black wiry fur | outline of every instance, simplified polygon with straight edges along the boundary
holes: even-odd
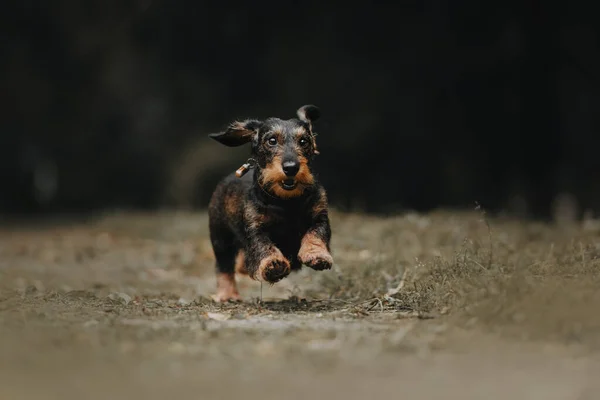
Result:
[[[232,123],[225,132],[209,135],[214,139],[227,146],[237,146],[251,142],[251,156],[255,161],[255,168],[240,178],[232,174],[224,178],[217,186],[209,204],[209,225],[211,241],[215,255],[218,280],[218,301],[239,299],[234,278],[235,272],[244,272],[254,279],[274,283],[282,279],[292,271],[300,269],[303,264],[317,270],[330,269],[333,261],[330,252],[331,231],[328,214],[326,192],[313,175],[310,168],[317,149],[311,124],[319,117],[319,109],[313,106],[303,106],[298,111],[298,119],[283,120],[278,118],[270,118],[263,121],[253,120]],[[286,175],[283,165],[294,165],[299,169]],[[295,183],[286,185],[293,178]]]

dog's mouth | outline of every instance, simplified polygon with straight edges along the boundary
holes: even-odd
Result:
[[[296,180],[292,178],[289,178],[284,180],[280,183],[283,189],[290,191],[296,188],[297,186],[297,182]]]

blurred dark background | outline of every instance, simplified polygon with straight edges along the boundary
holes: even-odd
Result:
[[[490,3],[473,0],[402,1],[394,3],[267,2],[132,0],[4,1],[0,13],[1,46],[0,51],[0,213],[49,213],[114,208],[204,207],[219,177],[236,169],[246,158],[248,149],[228,149],[205,138],[237,117],[294,117],[296,108],[309,102],[322,108],[323,118],[316,127],[321,155],[316,166],[329,191],[331,203],[338,208],[378,212],[473,207],[476,201],[486,208],[535,217],[550,216],[558,195],[568,193],[581,210],[600,210],[598,134],[600,58],[597,14],[575,2],[511,1]]]

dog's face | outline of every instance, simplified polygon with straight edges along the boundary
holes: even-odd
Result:
[[[212,138],[225,145],[232,147],[250,143],[252,147],[252,156],[256,161],[258,183],[269,193],[280,198],[291,198],[300,196],[306,188],[314,184],[314,178],[310,168],[311,161],[318,152],[316,148],[315,136],[312,130],[312,123],[318,119],[320,115],[319,109],[311,105],[306,105],[297,110],[298,119],[283,120],[278,118],[270,118],[263,121],[255,120],[237,121],[231,124],[225,132],[208,135]]]

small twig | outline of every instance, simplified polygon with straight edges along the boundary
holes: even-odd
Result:
[[[392,304],[402,303],[401,301],[397,299],[390,296],[391,295],[386,294],[383,299]]]
[[[380,298],[377,297],[369,300],[368,301],[370,304],[366,311],[370,311],[374,309],[375,307],[379,305],[380,309],[380,312],[383,312],[385,309],[383,302]]]
[[[478,266],[483,270],[486,271],[487,269],[480,263],[474,259],[470,259],[469,257],[469,260]]]
[[[377,300],[376,298],[374,299],[369,300],[369,305],[366,311],[370,311],[374,309],[377,304]]]
[[[394,295],[400,292],[404,286],[406,281],[406,277],[408,273],[408,268],[404,268],[404,270],[401,278],[398,284],[395,288],[388,290],[386,296],[389,296]]]

